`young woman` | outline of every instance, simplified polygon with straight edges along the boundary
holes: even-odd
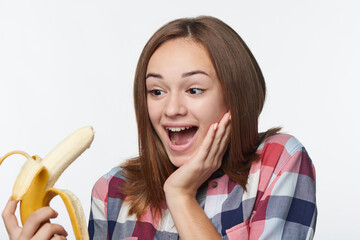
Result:
[[[279,129],[271,129],[263,133],[258,133],[258,118],[265,100],[265,83],[260,69],[255,59],[246,45],[234,30],[218,19],[211,17],[200,17],[192,19],[179,19],[166,24],[155,33],[146,45],[140,57],[135,75],[134,96],[139,138],[139,156],[115,168],[98,180],[93,189],[89,229],[90,239],[290,239],[313,239],[317,213],[315,195],[315,172],[311,161],[302,145],[293,136],[277,133]],[[7,214],[4,219],[9,222],[12,214]],[[7,209],[15,208],[9,205]]]
[[[259,66],[248,48],[236,32],[220,20],[210,17],[201,17],[193,19],[179,19],[169,23],[158,30],[147,43],[140,57],[135,76],[134,93],[139,139],[139,156],[114,169],[98,181],[93,190],[92,209],[89,226],[90,236],[95,239],[186,239],[311,239],[314,234],[316,219],[315,188],[315,173],[311,161],[302,145],[292,136],[276,133],[279,129],[272,129],[264,133],[258,134],[258,118],[263,106],[265,97],[265,83]]]

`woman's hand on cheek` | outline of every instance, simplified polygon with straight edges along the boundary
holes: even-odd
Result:
[[[219,123],[212,124],[209,129],[205,137],[203,142],[194,158],[187,162],[173,173],[165,182],[164,187],[166,198],[186,196],[195,197],[197,190],[221,165],[223,156],[226,150],[230,133],[230,123],[231,117],[228,111],[222,118]]]
[[[15,214],[16,207],[18,202],[9,200],[2,214],[6,229],[11,240],[46,239],[56,240],[59,239],[66,239],[67,233],[61,225],[48,223],[49,219],[57,217],[58,213],[50,207],[43,207],[31,214],[27,220],[22,228],[18,224]]]

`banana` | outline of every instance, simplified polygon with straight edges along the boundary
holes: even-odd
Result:
[[[11,198],[14,200],[20,200],[20,217],[23,225],[31,213],[42,207],[48,206],[53,197],[59,195],[63,201],[68,211],[76,239],[89,239],[86,219],[80,202],[76,196],[67,190],[60,190],[52,187],[63,172],[77,157],[89,147],[94,137],[94,133],[92,127],[88,126],[79,129],[73,133],[61,142],[49,153],[42,160],[38,155],[33,156],[21,151],[13,151],[8,153],[0,159],[0,165],[8,157],[14,154],[20,154],[28,158],[23,166],[15,182],[13,189]]]

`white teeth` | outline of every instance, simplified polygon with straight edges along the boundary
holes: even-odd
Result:
[[[179,132],[186,129],[189,129],[191,127],[166,127],[167,130],[174,132]]]

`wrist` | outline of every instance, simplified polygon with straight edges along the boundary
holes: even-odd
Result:
[[[197,189],[192,189],[191,186],[185,187],[187,188],[174,186],[165,182],[163,188],[165,195],[166,198],[194,198],[196,197]]]
[[[195,203],[197,204],[196,197],[196,195],[182,193],[168,192],[169,193],[165,193],[165,197],[167,204],[169,207],[174,206],[178,207],[185,206],[185,207]]]

